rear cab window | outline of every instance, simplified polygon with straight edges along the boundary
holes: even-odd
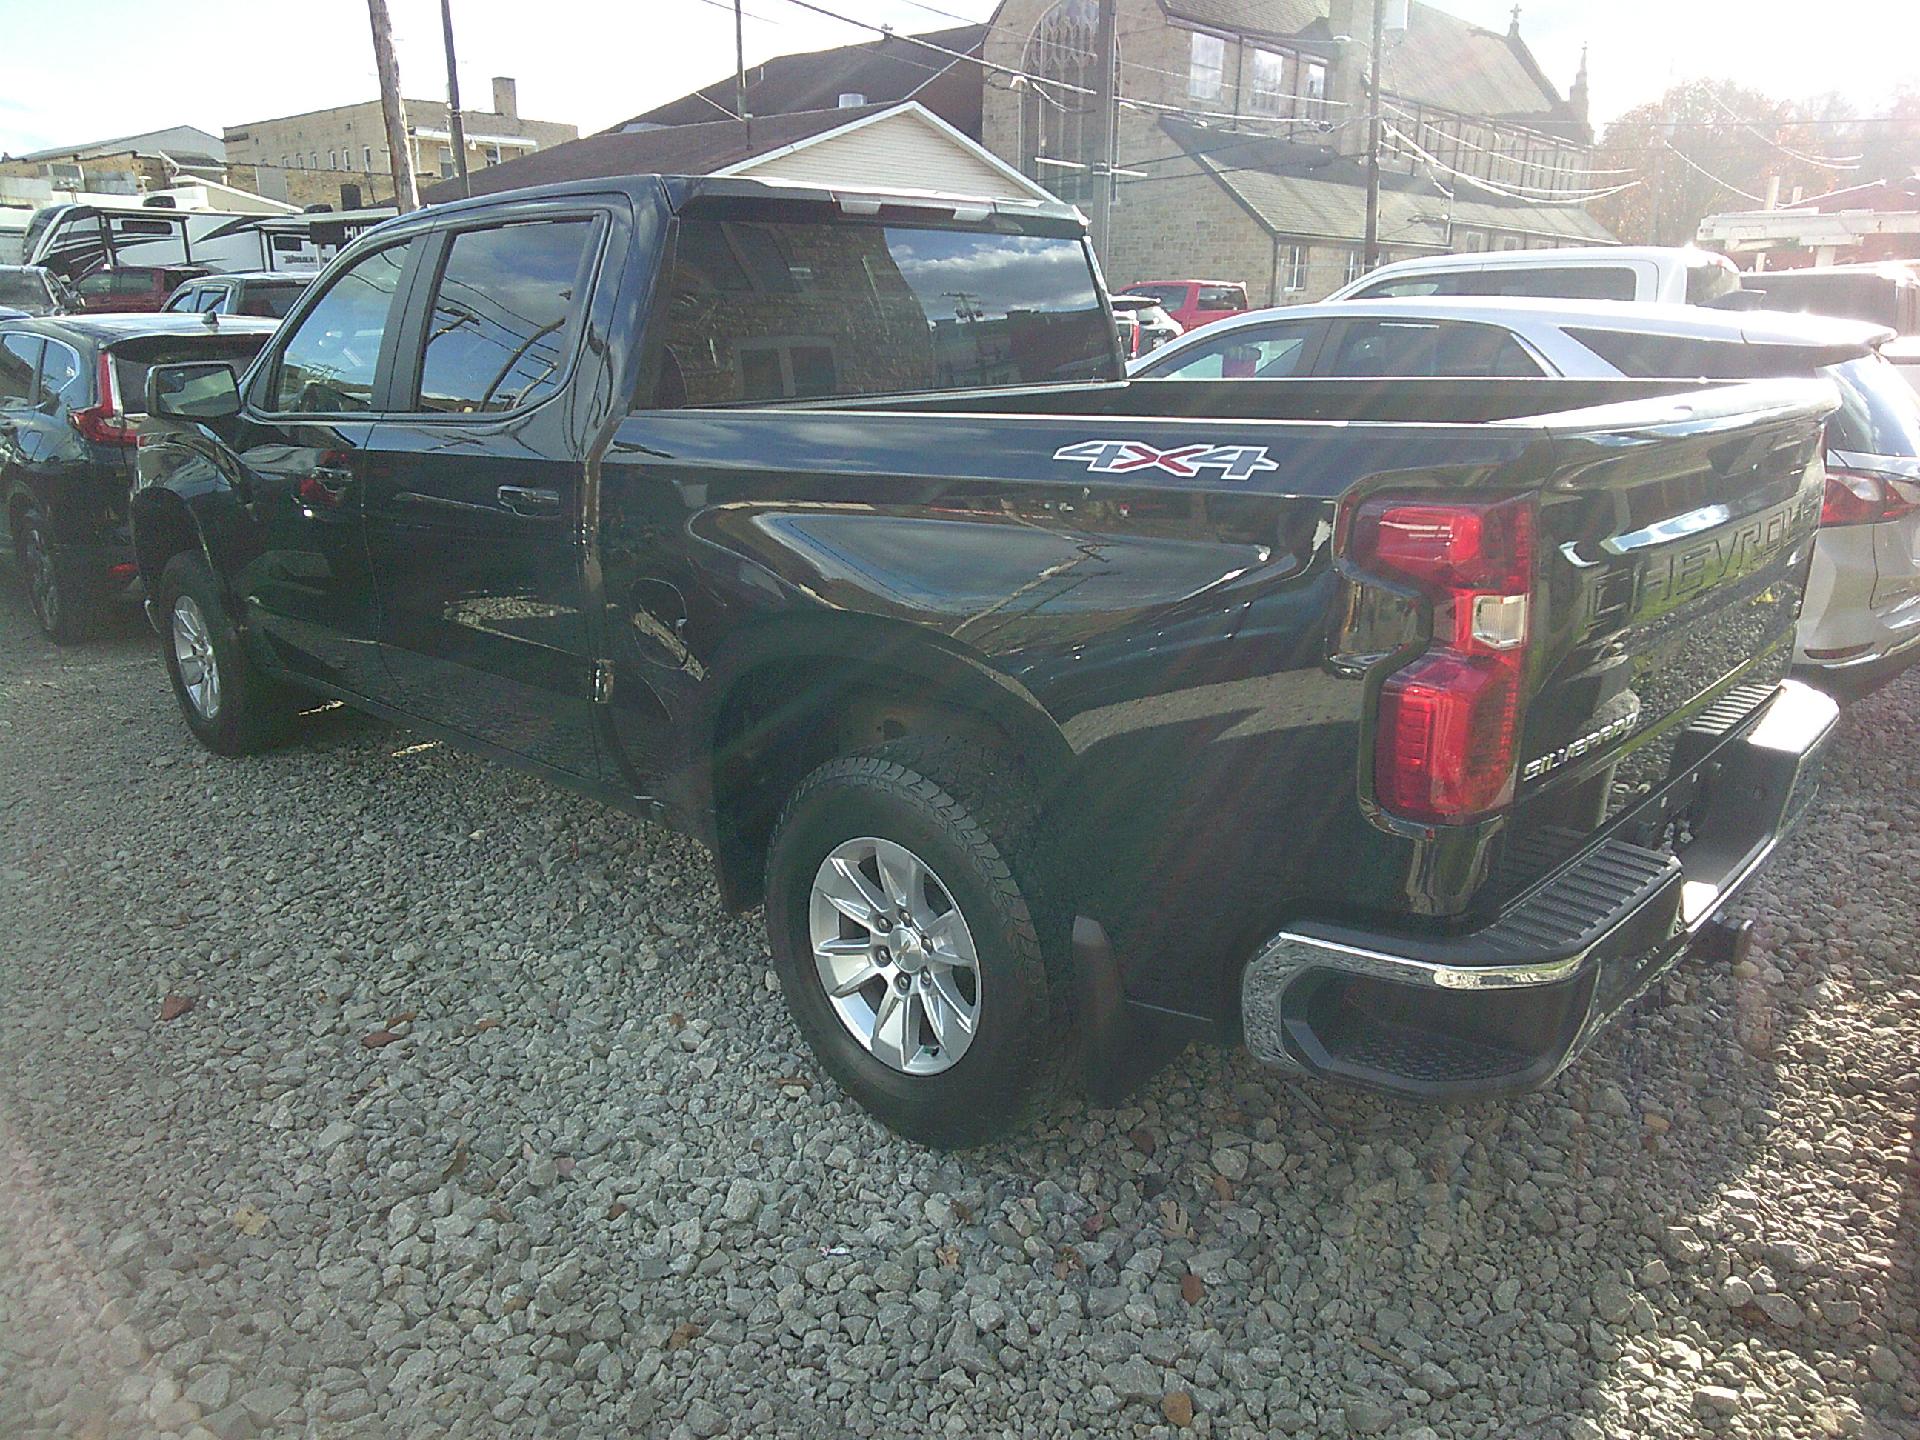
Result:
[[[269,284],[245,287],[239,313],[250,316],[279,319],[286,316],[305,287],[299,284]]]
[[[1236,285],[1203,285],[1197,290],[1196,309],[1203,311],[1235,311],[1247,308],[1244,287]]]
[[[1079,238],[840,219],[780,221],[682,217],[665,306],[659,380],[649,401],[654,408],[1120,379],[1113,330]]]
[[[1184,307],[1188,292],[1188,286],[1172,284],[1143,284],[1128,287],[1123,294],[1151,299],[1170,312]]]

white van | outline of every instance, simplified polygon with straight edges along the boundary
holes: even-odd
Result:
[[[1715,305],[1741,293],[1741,273],[1727,257],[1695,247],[1592,246],[1545,249],[1460,253],[1404,260],[1379,267],[1331,294],[1329,300],[1404,298],[1456,295],[1499,296]]]

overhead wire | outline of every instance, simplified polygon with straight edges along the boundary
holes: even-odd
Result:
[[[1393,126],[1387,125],[1385,129],[1431,167],[1458,179],[1461,183],[1507,198],[1544,206],[1580,206],[1624,192],[1644,183],[1639,179],[1617,186],[1579,192],[1558,191],[1541,187],[1518,186],[1510,188],[1477,177],[1441,162]]]
[[[1842,172],[1850,172],[1860,169],[1860,156],[1847,157],[1846,161],[1832,161],[1799,153],[1771,138],[1736,112],[1717,94],[1710,88],[1705,92],[1710,100],[1739,125],[1771,148],[1796,161]]]
[[[1679,158],[1685,165],[1724,190],[1761,205],[1766,203],[1763,197],[1735,186],[1703,167],[1673,145],[1668,141],[1664,147]]]

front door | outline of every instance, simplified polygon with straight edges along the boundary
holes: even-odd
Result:
[[[235,491],[254,517],[255,554],[236,558],[238,598],[248,622],[284,669],[346,690],[378,696],[382,679],[377,653],[377,599],[364,536],[365,489],[377,466],[375,411],[381,406],[394,342],[393,320],[401,312],[414,242],[402,241],[370,253],[336,278],[292,320],[254,383],[234,430]]]
[[[583,414],[564,385],[571,369],[606,227],[600,215],[534,212],[525,220],[443,232],[420,267],[429,298],[413,307],[393,414],[381,423],[382,470],[367,485],[368,540],[383,617],[383,653],[395,702],[409,711],[555,769],[597,777],[587,575]]]

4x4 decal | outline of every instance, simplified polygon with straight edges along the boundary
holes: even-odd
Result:
[[[1057,461],[1079,461],[1091,472],[1105,474],[1157,469],[1182,478],[1191,478],[1204,469],[1218,469],[1225,480],[1244,480],[1259,472],[1279,469],[1264,446],[1216,446],[1200,443],[1183,445],[1164,450],[1133,440],[1102,439],[1079,442],[1056,449],[1052,458]]]

